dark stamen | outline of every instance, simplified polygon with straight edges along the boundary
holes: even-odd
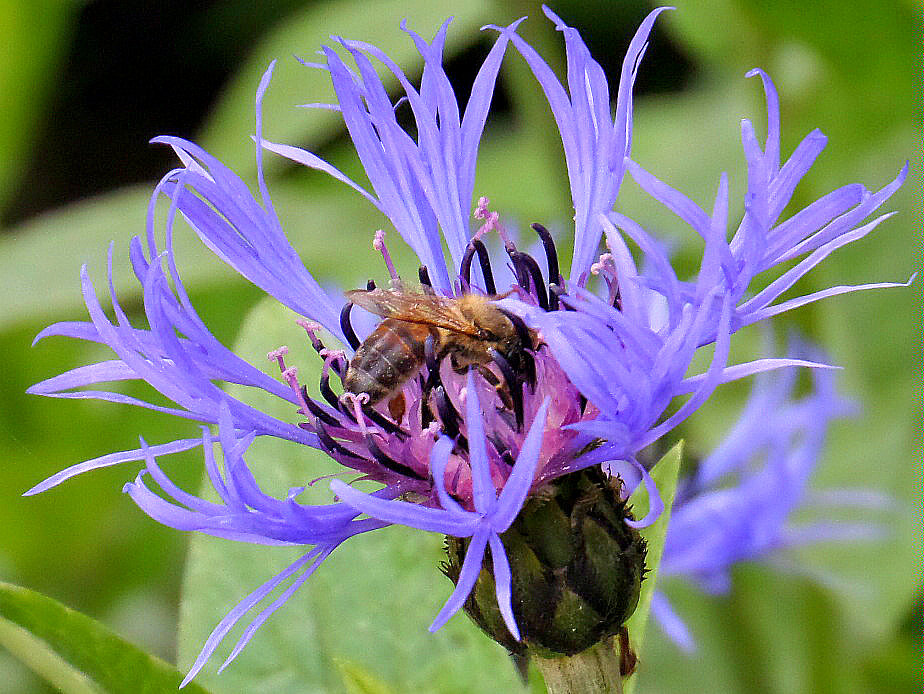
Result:
[[[508,446],[497,436],[489,437],[490,442],[501,458],[503,462],[512,467],[516,460],[515,459]]]
[[[472,239],[469,243],[467,247],[461,263],[459,275],[466,284],[470,284],[471,270],[471,263],[474,255],[477,251],[479,262],[485,282],[485,290],[487,294],[492,295],[497,294],[489,257],[486,247],[479,239]]]
[[[308,396],[307,390],[306,386],[302,386],[302,394],[310,412],[318,419],[329,426],[337,427],[342,426],[341,423],[336,420],[335,417],[323,409],[320,404]]]
[[[331,389],[329,379],[329,373],[322,373],[320,381],[320,390],[321,394],[324,398],[331,406],[339,411],[343,412],[344,410],[341,406],[336,395]]]
[[[473,367],[485,380],[490,386],[497,387],[501,383],[497,376],[489,369],[485,366],[481,365],[474,365]]]
[[[549,281],[550,284],[556,284],[560,285],[562,281],[560,274],[558,263],[557,252],[554,241],[549,231],[541,224],[535,223],[530,226],[539,236],[544,248],[547,260]]]
[[[621,294],[619,288],[617,283],[617,285],[613,300],[612,305],[615,308],[619,311],[622,311],[622,305]]]
[[[568,296],[567,294],[561,286],[556,284],[549,284],[549,291],[550,297],[554,296],[557,304],[563,296]],[[567,304],[568,303],[561,302],[561,304],[564,310],[573,311],[576,310]]]
[[[425,287],[432,288],[432,283],[430,279],[427,267],[425,265],[421,265],[418,270],[418,274],[420,283]]]
[[[338,453],[341,455],[368,463],[369,461],[353,452],[332,438],[323,427],[319,427],[317,433],[320,442],[325,448],[329,454]]]
[[[508,361],[501,353],[494,349],[489,351],[493,360],[498,366],[505,378],[512,402],[517,424],[517,430],[521,430],[524,422],[524,412],[522,388],[522,384],[513,368]]]
[[[360,346],[360,341],[355,333],[351,323],[350,316],[353,304],[349,302],[342,307],[340,314],[340,323],[341,329],[349,345],[355,350]]]
[[[370,433],[365,436],[366,444],[375,461],[387,469],[400,475],[420,480],[426,479],[411,468],[395,460],[386,454],[378,445],[374,438]]]
[[[438,384],[433,390],[438,412],[444,433],[451,438],[455,438],[460,435],[459,425],[459,416],[447,395],[442,384]]]
[[[362,410],[365,416],[384,431],[397,436],[402,439],[406,439],[409,435],[408,431],[403,430],[400,426],[369,406],[363,406]]]
[[[529,292],[534,290],[539,306],[548,312],[549,306],[546,288],[538,263],[530,255],[511,248],[508,253],[514,265],[520,286]]]

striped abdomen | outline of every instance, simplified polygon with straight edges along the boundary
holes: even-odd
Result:
[[[405,322],[387,317],[366,339],[359,347],[350,362],[343,381],[346,392],[357,394],[366,393],[373,404],[383,399],[401,387],[408,379],[414,375],[424,362],[424,344],[432,329],[426,325]]]

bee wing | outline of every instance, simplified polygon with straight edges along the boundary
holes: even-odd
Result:
[[[364,309],[380,316],[410,323],[428,325],[468,335],[477,336],[480,332],[477,327],[461,313],[455,300],[434,294],[414,293],[384,289],[352,290],[345,293],[348,300]]]

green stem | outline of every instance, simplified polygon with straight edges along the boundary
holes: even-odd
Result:
[[[549,694],[623,694],[623,682],[620,670],[620,659],[615,638],[611,638],[575,655],[555,658],[535,657],[534,661],[542,673]]]

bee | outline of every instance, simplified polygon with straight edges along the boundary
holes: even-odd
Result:
[[[496,297],[468,294],[453,298],[427,293],[406,291],[402,286],[388,289],[356,290],[345,293],[349,301],[385,319],[376,328],[360,345],[350,361],[343,379],[344,390],[354,394],[367,394],[370,405],[380,402],[400,389],[424,364],[427,339],[432,338],[437,364],[448,356],[454,369],[459,373],[467,367],[490,364],[498,353],[517,371],[526,360],[525,350],[535,348],[536,336],[520,321],[516,322],[492,302]]]

